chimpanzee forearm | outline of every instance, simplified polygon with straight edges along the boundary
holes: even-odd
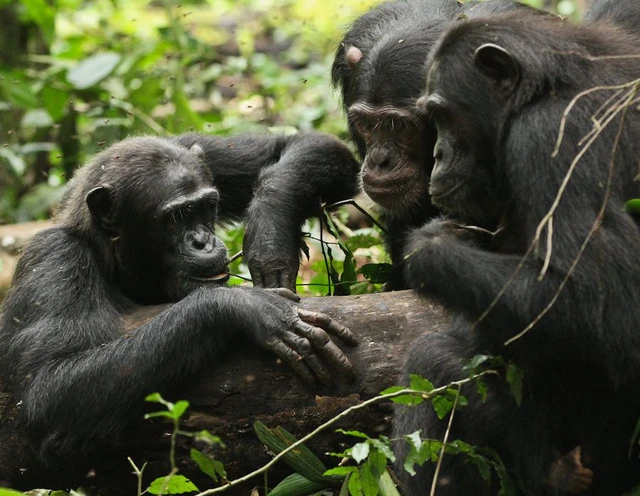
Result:
[[[359,165],[347,147],[335,138],[326,134],[311,132],[291,136],[273,135],[243,135],[232,137],[221,137],[186,133],[175,138],[181,145],[188,147],[198,143],[204,150],[206,163],[212,172],[215,184],[221,190],[220,213],[222,219],[242,217],[250,203],[268,204],[277,209],[286,208],[286,215],[299,224],[315,213],[320,198],[329,203],[352,197],[358,190]]]

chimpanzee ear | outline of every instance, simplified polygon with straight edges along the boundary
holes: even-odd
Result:
[[[108,185],[102,185],[89,191],[86,196],[85,200],[92,216],[97,225],[102,229],[111,233],[115,233],[115,220],[112,194],[113,188]]]
[[[499,88],[506,93],[511,93],[515,88],[519,80],[520,74],[520,65],[512,55],[507,50],[500,46],[492,43],[486,43],[477,48],[474,54],[474,62],[482,71],[495,80]]]

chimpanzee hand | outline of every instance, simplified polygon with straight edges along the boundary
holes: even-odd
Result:
[[[353,376],[353,366],[343,352],[331,339],[331,335],[336,336],[349,345],[354,345],[358,343],[352,332],[326,315],[301,309],[294,303],[300,300],[293,292],[284,288],[265,290],[253,288],[240,290],[248,299],[243,307],[251,319],[247,326],[251,338],[260,346],[271,351],[291,366],[304,381],[311,384],[315,382],[314,376],[327,385],[331,382],[331,376],[323,361],[344,375]]]
[[[283,221],[278,222],[277,214],[261,215],[252,208],[252,214],[247,221],[243,244],[243,257],[249,268],[254,286],[269,288],[286,288],[295,292],[296,278],[300,262],[300,242],[301,234],[298,225],[287,225]]]
[[[475,226],[462,224],[450,219],[441,217],[432,220],[422,227],[413,231],[410,237],[409,244],[415,248],[419,249],[421,243],[438,243],[448,239],[449,240],[453,239],[466,242],[480,246],[489,247],[493,241],[495,233],[483,228]]]

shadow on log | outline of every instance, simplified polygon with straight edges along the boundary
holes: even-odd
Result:
[[[189,399],[191,406],[182,428],[192,431],[206,429],[222,438],[226,445],[226,449],[197,446],[224,463],[230,480],[242,476],[267,462],[270,456],[254,434],[253,423],[258,419],[270,427],[282,426],[297,437],[301,437],[338,413],[396,383],[406,349],[417,336],[426,331],[438,331],[446,319],[440,308],[408,291],[357,296],[306,298],[301,303],[304,308],[326,313],[349,327],[360,339],[358,347],[343,347],[357,370],[357,379],[351,383],[337,376],[335,385],[312,390],[303,385],[286,366],[277,362],[271,355],[249,348],[232,353],[221,363],[212,363],[211,368],[190,385],[172,394],[171,399]],[[96,460],[93,470],[76,474],[71,463],[63,465],[64,469],[46,469],[35,464],[13,424],[14,409],[10,397],[5,394],[0,405],[0,479],[22,489],[44,486],[55,489],[85,487],[94,495],[135,495],[136,480],[125,458],[130,455],[138,466],[148,461],[146,473],[149,480],[168,473],[168,425],[158,421],[146,421],[127,436],[127,445]],[[388,403],[356,414],[346,419],[340,427],[360,430],[375,435],[389,433],[391,408]],[[182,438],[176,454],[180,472],[191,478],[202,490],[213,486],[212,481],[202,474],[189,458],[189,448],[194,446],[191,439]],[[331,428],[307,445],[317,454],[340,451],[356,442],[355,438],[347,438]],[[142,322],[160,312],[164,307],[148,307],[127,318],[132,322]],[[284,465],[279,465],[269,474],[269,484],[273,485],[291,471]],[[263,486],[263,480],[258,479],[245,486],[225,493],[248,495],[252,486]],[[324,457],[329,467],[340,460]]]

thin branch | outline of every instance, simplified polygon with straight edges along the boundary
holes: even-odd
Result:
[[[450,433],[455,412],[460,394],[460,387],[458,387],[456,397],[455,397],[448,424],[445,433],[442,444],[433,478],[431,487],[430,496],[435,496],[435,492],[438,478],[445,452],[446,447]]]
[[[359,211],[369,220],[381,230],[385,235],[389,235],[388,230],[376,219],[356,202],[352,199],[345,200],[334,203],[324,206],[328,210],[341,206],[346,205],[351,205],[355,207]]]

